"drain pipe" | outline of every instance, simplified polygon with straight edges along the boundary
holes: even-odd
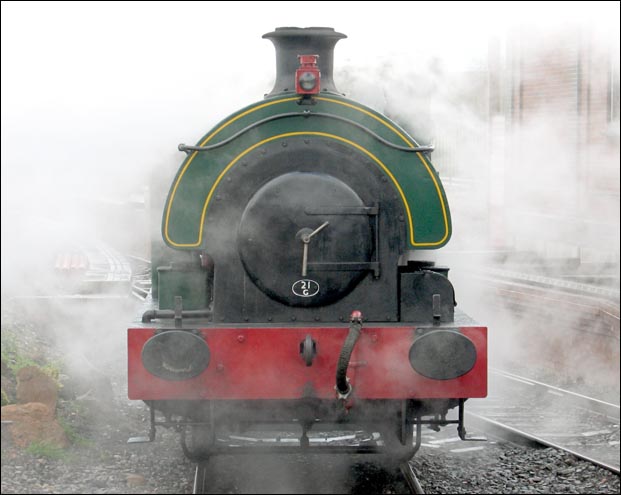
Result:
[[[343,345],[338,360],[336,374],[336,384],[335,388],[339,399],[347,399],[351,392],[352,388],[346,375],[352,352],[360,335],[362,327],[362,313],[356,310],[351,313],[350,320],[350,325],[349,332]]]

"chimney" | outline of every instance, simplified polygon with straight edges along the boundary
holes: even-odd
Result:
[[[321,27],[300,28],[296,27],[279,27],[274,31],[263,35],[263,38],[270,39],[276,47],[276,80],[273,90],[265,96],[270,97],[279,94],[296,93],[295,74],[300,65],[297,55],[319,55],[318,66],[321,73],[321,93],[327,92],[338,93],[333,80],[333,57],[335,44],[341,39],[346,38],[344,34],[335,32],[333,28]]]

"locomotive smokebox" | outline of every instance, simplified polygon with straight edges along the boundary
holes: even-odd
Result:
[[[294,27],[281,27],[272,32],[265,34],[263,38],[269,39],[274,43],[276,51],[276,62],[277,68],[275,85],[271,92],[265,96],[270,97],[283,93],[296,93],[295,75],[300,63],[297,55],[314,54],[318,55],[318,65],[321,75],[321,92],[327,92],[338,93],[333,80],[333,65],[334,47],[339,40],[348,37],[341,33],[335,32],[333,28],[321,27],[300,28]]]

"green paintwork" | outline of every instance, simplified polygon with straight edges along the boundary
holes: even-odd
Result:
[[[158,285],[159,309],[175,309],[174,300],[175,296],[182,296],[183,310],[190,310],[206,308],[209,304],[207,289],[208,284],[205,271],[193,267],[189,269],[177,269],[167,266],[165,267],[158,267],[157,271],[158,275]]]
[[[201,219],[209,192],[213,189],[213,198],[218,192],[213,187],[220,175],[242,152],[262,141],[286,133],[326,133],[356,144],[374,156],[385,166],[385,171],[397,192],[399,187],[411,214],[411,222],[406,220],[409,249],[435,249],[447,244],[451,234],[450,212],[443,188],[435,170],[421,153],[404,152],[387,146],[362,130],[346,122],[320,117],[305,118],[301,115],[271,121],[260,125],[234,139],[229,143],[213,150],[189,154],[178,172],[167,199],[162,225],[163,238],[169,246],[179,249],[198,249],[204,245],[205,236],[209,236],[209,207],[205,212],[205,225],[201,232]],[[282,113],[310,111],[325,113],[349,119],[360,124],[394,144],[401,146],[416,145],[413,139],[394,123],[377,112],[345,98],[330,95],[317,98],[316,105],[302,106],[297,103],[298,98],[280,97],[260,102],[245,108],[225,119],[199,141],[198,145],[205,146],[220,142],[257,121]],[[348,146],[365,158],[361,166],[383,167],[353,145]],[[314,140],[335,138],[313,136]],[[286,139],[304,139],[300,136]]]

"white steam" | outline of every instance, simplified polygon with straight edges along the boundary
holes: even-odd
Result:
[[[514,40],[519,39],[530,59],[540,56],[543,69],[549,59],[567,53],[555,43],[569,32],[588,36],[593,92],[601,80],[619,75],[619,3],[473,2],[368,2],[357,5],[314,2],[309,9],[298,4],[221,2],[189,3],[2,3],[2,300],[54,283],[53,252],[98,239],[125,247],[133,245],[138,230],[130,227],[120,208],[107,207],[141,193],[155,176],[165,189],[185,155],[176,150],[179,143],[193,144],[219,120],[270,92],[275,73],[273,44],[259,37],[279,26],[331,26],[349,36],[335,48],[334,76],[337,89],[395,119],[424,144],[436,144],[432,159],[445,184],[453,215],[453,238],[446,249],[428,254],[451,266],[459,306],[490,324],[491,357],[511,360],[525,352],[519,331],[529,326],[529,314],[517,322],[508,311],[496,311],[481,295],[487,293],[464,270],[477,262],[487,266],[490,251],[528,250],[543,258],[577,256],[584,261],[615,261],[618,290],[619,234],[619,125],[618,92],[608,132],[601,135],[568,118],[568,109],[545,105],[520,122],[511,111]],[[109,309],[51,309],[48,302],[37,319],[55,327],[82,354],[89,346],[79,335],[97,335],[101,359],[123,352],[130,313]],[[554,345],[563,346],[562,334],[556,333],[550,338]],[[577,355],[567,353],[568,367]]]

